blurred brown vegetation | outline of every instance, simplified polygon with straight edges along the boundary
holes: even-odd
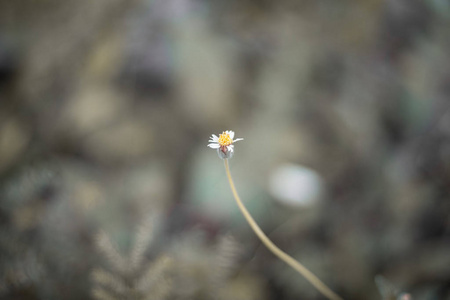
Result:
[[[250,211],[276,244],[299,260],[345,299],[387,299],[386,293],[377,289],[375,277],[416,299],[450,299],[450,3],[445,0],[393,0],[381,1],[279,0],[132,0],[61,1],[49,0],[1,0],[0,11],[0,299],[323,299],[311,286],[261,246],[235,207],[220,159],[206,146],[209,135],[231,129],[246,140],[237,144],[231,166],[239,190]],[[296,181],[285,185],[273,178],[287,164],[314,171],[313,182],[320,181],[312,195]],[[141,262],[125,272],[113,267],[120,261],[134,260]],[[283,203],[283,191],[299,203]],[[272,184],[282,184],[282,189],[270,190]],[[144,230],[150,217],[154,227]],[[104,244],[97,240],[101,232]]]

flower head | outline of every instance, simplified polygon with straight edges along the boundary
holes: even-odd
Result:
[[[208,147],[215,149],[217,149],[217,152],[220,158],[224,159],[233,157],[232,156],[234,151],[234,147],[233,143],[244,139],[242,138],[233,139],[235,134],[232,130],[228,130],[217,136],[213,133],[209,141]]]

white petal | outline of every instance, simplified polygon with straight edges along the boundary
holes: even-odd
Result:
[[[242,138],[238,138],[232,141],[235,142],[240,141],[245,139]]]
[[[235,134],[234,131],[230,131],[232,130],[228,131],[228,135],[229,134],[231,139],[233,139]]]
[[[214,149],[220,148],[220,145],[216,143],[210,143],[212,144],[208,144],[207,146]]]
[[[215,142],[217,142],[219,139],[216,135],[212,134],[211,138],[210,136],[210,141]]]
[[[230,146],[227,146],[228,151],[233,152],[234,151],[233,147],[234,149],[233,145],[228,145]]]

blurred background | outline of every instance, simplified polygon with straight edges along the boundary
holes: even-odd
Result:
[[[245,140],[235,144],[235,156],[229,162],[240,196],[261,227],[277,245],[300,261],[344,299],[410,299],[402,291],[417,299],[450,299],[450,2],[443,0],[332,1],[328,0],[130,0],[62,1],[50,0],[2,0],[0,10],[0,299],[232,299],[237,300],[324,299],[312,286],[262,246],[238,210],[228,186],[222,160],[207,145],[210,134],[232,129]]]

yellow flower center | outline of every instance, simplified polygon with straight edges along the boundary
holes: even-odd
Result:
[[[219,139],[218,141],[219,145],[224,146],[228,146],[232,144],[233,142],[233,141],[228,133],[224,132],[223,133],[219,135]]]

